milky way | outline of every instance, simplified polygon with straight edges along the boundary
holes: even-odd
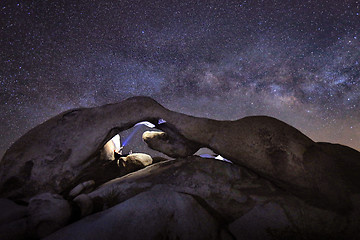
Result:
[[[76,107],[90,107],[120,101],[135,94],[151,96],[170,109],[193,115],[221,119],[235,119],[250,115],[271,115],[296,127],[314,140],[344,144],[360,150],[360,1],[343,0],[293,1],[280,0],[234,1],[81,1],[35,1],[1,1],[1,14],[0,131],[0,156],[19,137],[31,128],[62,111]]]

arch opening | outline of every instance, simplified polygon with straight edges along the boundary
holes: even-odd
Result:
[[[159,152],[153,150],[148,147],[147,144],[142,141],[142,135],[145,131],[150,129],[153,131],[162,131],[157,129],[155,124],[148,121],[144,121],[137,123],[132,127],[123,131],[117,133],[109,140],[103,146],[100,151],[100,160],[110,160],[112,161],[117,159],[122,156],[126,156],[133,153],[134,149],[137,152],[142,152],[151,155],[155,154],[159,156]],[[165,120],[159,119],[157,124],[162,124],[166,122]]]

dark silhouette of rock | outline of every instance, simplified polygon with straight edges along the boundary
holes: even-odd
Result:
[[[28,235],[28,231],[27,219],[25,218],[24,218],[16,220],[5,223],[0,226],[0,237],[2,240],[6,240],[29,239]]]
[[[142,239],[149,234],[145,239],[167,238],[188,239],[189,234],[194,234],[193,239],[234,239],[233,235],[239,239],[284,239],[288,237],[296,239],[329,239],[351,239],[351,236],[356,236],[359,222],[358,211],[346,216],[330,211],[310,206],[303,201],[282,191],[268,181],[245,169],[223,161],[203,159],[198,157],[190,157],[186,159],[171,160],[159,163],[109,182],[92,192],[78,196],[75,200],[86,214],[91,215],[54,233],[48,239],[91,239],[100,238],[112,239],[122,234],[122,239]],[[183,224],[185,220],[193,224]]]
[[[42,238],[59,229],[64,226],[68,223],[71,216],[71,207],[68,201],[65,200],[60,196],[56,194],[44,193],[31,198],[29,203],[28,210],[28,214],[29,216],[27,220],[28,224],[28,228],[32,230],[31,235],[36,238]]]
[[[91,215],[59,231],[68,234],[78,228],[86,236],[86,228],[99,224],[98,232],[111,231],[105,227],[108,222],[121,223],[113,219],[117,210],[120,215],[130,216],[123,206],[130,206],[136,212],[140,203],[149,202],[145,207],[164,212],[164,219],[173,214],[197,221],[197,217],[187,211],[197,213],[215,224],[199,224],[204,229],[218,229],[217,235],[212,231],[204,238],[212,239],[240,234],[231,229],[252,229],[248,235],[243,231],[239,236],[250,238],[284,238],[315,239],[331,237],[348,239],[358,235],[360,200],[360,152],[341,145],[314,142],[296,129],[277,119],[265,116],[246,117],[235,121],[220,121],[194,117],[168,110],[150,98],[136,97],[117,103],[94,108],[72,110],[58,115],[29,131],[9,148],[0,163],[0,196],[25,204],[33,197],[44,193],[61,195],[70,206],[71,218],[57,216],[61,226],[84,216]],[[115,135],[142,121],[150,121],[164,133],[145,133],[143,138],[150,147],[177,159],[161,162],[132,173],[116,161],[101,160],[101,148]],[[32,214],[23,218],[14,217],[5,229],[27,229],[14,239],[20,239],[34,231],[40,236],[45,236],[55,230],[52,225],[39,228],[29,224]],[[173,227],[165,224],[160,216],[153,221],[158,224],[156,232],[171,231],[163,236],[177,236],[185,240],[188,233],[192,233],[192,228]],[[204,146],[235,164],[195,157],[178,159],[193,154]],[[172,208],[165,204],[163,208],[156,204],[161,194],[186,206],[182,209]],[[135,230],[137,224],[143,224],[136,215],[125,227]],[[282,224],[278,225],[271,223],[270,218],[281,219]],[[137,234],[128,233],[129,239],[136,239]],[[51,238],[58,239],[60,233],[55,233]],[[142,207],[138,213],[142,212],[147,213]]]
[[[223,161],[203,159],[203,158],[193,156],[185,159],[179,159],[166,161],[151,165],[146,168],[114,180],[108,182],[86,195],[82,195],[74,199],[82,209],[82,212],[91,213],[91,212],[102,211],[123,201],[141,192],[157,187],[161,186],[174,191],[184,193],[201,198],[228,223],[234,220],[253,207],[258,201],[247,195],[250,193],[261,198],[271,199],[271,196],[275,196],[277,190],[273,187],[271,183],[244,169]],[[241,192],[246,188],[246,193]]]
[[[191,117],[173,112],[163,119],[172,124],[181,135],[190,141],[195,142],[210,149],[236,164],[251,169],[263,177],[270,180],[278,186],[316,206],[342,212],[351,210],[348,187],[344,187],[346,177],[349,173],[339,171],[335,158],[323,150],[317,144],[297,130],[283,122],[271,117],[261,116],[248,117],[235,121],[218,121]],[[158,150],[166,154],[167,147],[160,145]],[[154,137],[154,141],[159,140]]]
[[[338,171],[342,173],[342,176],[347,186],[351,192],[356,193],[360,193],[360,183],[359,179],[360,165],[360,155],[358,151],[349,147],[338,144],[325,143],[321,142],[316,144],[320,149],[325,152],[329,155],[333,157],[335,160],[336,167]]]
[[[1,211],[0,220],[0,225],[9,222],[23,218],[27,213],[27,210],[25,206],[18,205],[11,201],[7,199],[0,199],[0,213]]]
[[[190,195],[172,191],[162,190],[157,190],[145,191],[105,211],[92,215],[77,222],[51,235],[45,239],[49,240],[62,239],[97,239],[125,239],[140,239],[180,239],[230,239],[231,236],[225,228],[224,230],[214,217],[205,209]]]
[[[26,217],[27,213],[27,207],[19,205],[7,199],[0,199],[0,239],[4,240],[11,239],[27,239],[27,221]]]

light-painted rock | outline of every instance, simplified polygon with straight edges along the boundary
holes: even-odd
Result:
[[[100,151],[100,159],[102,160],[106,160],[111,161],[115,160],[115,153],[120,153],[122,149],[121,145],[121,141],[119,133],[112,138],[112,139],[108,141]]]
[[[193,147],[194,152],[201,147],[207,147],[239,166],[243,166],[288,192],[314,206],[344,214],[348,214],[352,209],[351,194],[359,192],[360,173],[360,153],[355,151],[351,159],[339,157],[348,150],[331,145],[325,146],[314,142],[295,128],[275,118],[264,116],[247,117],[234,121],[221,121],[194,117],[168,110],[150,98],[142,97],[134,97],[118,103],[89,109],[76,109],[60,114],[31,130],[12,145],[0,163],[0,196],[15,199],[25,199],[42,192],[65,193],[84,181],[81,177],[87,167],[95,165],[100,150],[106,142],[119,132],[134,126],[137,122],[148,121],[167,134],[168,139],[155,137],[145,140],[154,148],[166,154],[178,156],[189,154],[193,151],[182,151],[188,147]],[[158,119],[162,119],[166,122],[159,124]]]
[[[174,158],[190,156],[194,154],[200,147],[200,145],[196,143],[189,141],[182,137],[164,124],[163,123],[162,129],[168,132],[158,131],[145,131],[142,136],[143,139],[151,149],[159,150],[169,156]]]
[[[141,153],[132,153],[134,154],[130,154],[125,157],[121,157],[119,160],[126,170],[130,172],[138,170],[143,168],[151,164],[152,164],[153,161],[151,156],[147,154]]]
[[[115,145],[111,140],[109,141],[108,141],[100,151],[100,159],[103,160],[115,160],[115,153],[114,153],[116,149]]]
[[[84,170],[92,166],[97,161],[100,151],[109,140],[118,133],[133,126],[138,122],[145,120],[150,117],[158,115],[158,110],[161,111],[162,107],[152,99],[144,97],[129,98],[117,104],[111,104],[93,108],[83,108],[70,110],[54,117],[32,129],[15,142],[6,152],[0,163],[0,197],[27,200],[33,196],[42,192],[63,193],[70,190],[83,181],[77,182],[80,176],[84,174]]]

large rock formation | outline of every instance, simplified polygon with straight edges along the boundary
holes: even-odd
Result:
[[[166,161],[152,165],[146,168],[120,178],[115,179],[104,184],[95,190],[87,194],[74,199],[82,209],[82,212],[90,213],[104,210],[111,206],[124,201],[141,192],[160,187],[198,197],[204,201],[208,206],[222,216],[227,222],[231,222],[246,212],[255,205],[257,201],[255,196],[258,195],[260,199],[264,197],[269,199],[275,195],[276,190],[271,183],[244,169],[225,162],[211,159],[205,159],[193,156],[185,159],[179,159]],[[243,194],[243,189],[246,189]],[[253,195],[251,198],[250,193]]]
[[[132,239],[150,239],[154,240],[163,239],[224,239],[225,235],[230,240],[231,235],[226,228],[218,223],[216,219],[191,196],[186,194],[173,191],[161,190],[152,190],[143,192],[107,210],[83,219],[53,234],[46,238],[47,240],[74,239],[109,239],[107,240],[115,239]]]
[[[11,146],[0,163],[0,196],[25,204],[45,196],[63,196],[57,200],[49,202],[60,212],[71,212],[63,217],[60,213],[57,222],[45,215],[34,218],[33,204],[28,205],[29,216],[14,217],[13,229],[17,222],[22,230],[15,239],[21,239],[21,236],[42,237],[70,222],[80,220],[48,238],[59,239],[63,236],[70,236],[73,231],[78,230],[82,233],[78,239],[91,239],[87,228],[109,236],[111,240],[114,233],[108,230],[116,225],[120,231],[125,232],[124,239],[142,239],[141,231],[154,230],[155,235],[143,235],[153,239],[163,237],[187,239],[188,234],[208,239],[232,238],[238,236],[250,239],[271,237],[284,238],[297,236],[301,238],[320,237],[355,237],[359,222],[360,166],[360,153],[345,146],[314,142],[296,129],[274,118],[263,116],[248,117],[234,121],[220,121],[190,116],[168,110],[150,98],[136,97],[118,103],[94,108],[73,110],[60,114],[31,130]],[[144,140],[152,148],[177,159],[151,165],[142,170],[117,178],[138,168],[137,160],[130,160],[136,168],[126,169],[115,161],[101,160],[100,152],[106,142],[121,131],[128,129],[142,121],[148,121],[164,132],[144,133]],[[235,164],[194,157],[179,159],[193,154],[201,147],[207,147]],[[148,226],[135,213],[143,214],[148,221],[155,220]],[[32,219],[44,219],[44,223],[31,225]],[[209,219],[209,223],[199,223],[199,216]],[[150,209],[162,213],[151,218]],[[177,202],[176,207],[167,205],[167,201]],[[201,230],[194,234],[196,222]],[[181,224],[185,219],[195,224]],[[0,229],[0,234],[10,228],[4,227]],[[268,219],[278,219],[278,225]],[[113,219],[120,214],[122,221]],[[166,200],[162,203],[161,194]],[[262,223],[257,225],[257,219]]]
[[[0,196],[15,199],[28,199],[36,194],[43,192],[62,193],[70,189],[78,184],[75,180],[84,173],[85,169],[98,164],[96,161],[101,150],[106,142],[119,132],[131,127],[138,122],[146,119],[153,114],[157,103],[150,99],[141,97],[126,100],[118,104],[106,105],[98,108],[80,109],[71,110],[56,116],[31,130],[23,136],[8,149],[0,163]],[[132,112],[136,114],[130,114]]]

